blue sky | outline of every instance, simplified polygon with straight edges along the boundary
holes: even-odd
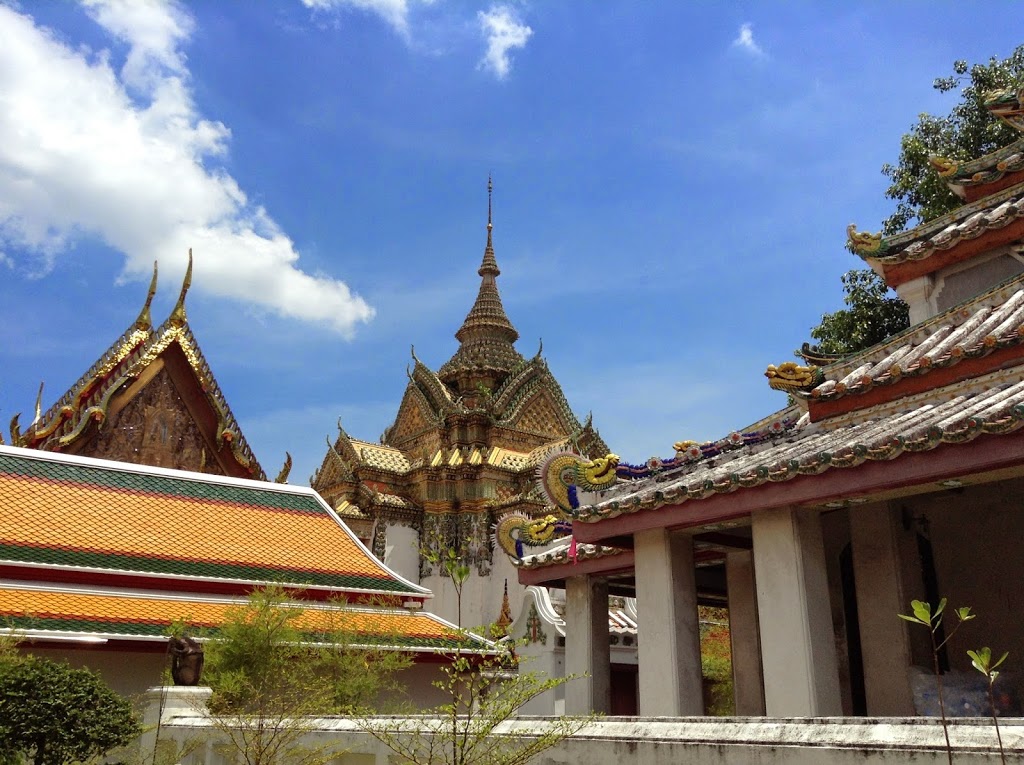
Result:
[[[956,100],[930,88],[956,60],[1007,56],[1018,43],[1019,7],[1010,3],[734,3],[403,0],[281,0],[265,3],[90,1],[80,3],[0,3],[0,422],[20,411],[28,421],[41,379],[47,406],[135,319],[154,258],[162,269],[154,320],[164,319],[178,294],[188,246],[195,250],[195,283],[187,304],[191,326],[259,460],[273,474],[289,450],[297,462],[292,482],[304,482],[318,464],[339,417],[352,436],[374,441],[396,415],[412,347],[435,370],[456,350],[454,335],[475,297],[485,236],[487,173],[494,176],[494,238],[506,311],[521,333],[520,352],[532,356],[543,337],[545,355],[578,416],[590,411],[607,442],[627,461],[671,455],[674,440],[718,438],[784,405],[762,377],[766,365],[788,360],[823,313],[841,307],[840,274],[860,263],[842,248],[848,222],[874,231],[890,210],[880,166],[898,156],[900,136],[922,111],[947,111]]]

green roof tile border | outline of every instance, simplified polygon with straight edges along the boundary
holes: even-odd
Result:
[[[417,595],[422,594],[404,585],[401,581],[389,578],[383,572],[381,577],[310,570],[249,565],[245,564],[126,554],[36,545],[14,544],[0,540],[0,559],[12,562],[46,564],[80,568],[103,569],[142,574],[151,573],[220,579],[251,580],[292,585],[300,584],[345,589],[369,590]]]
[[[275,511],[287,511],[321,515],[330,514],[313,496],[247,487],[202,482],[181,478],[40,460],[0,453],[0,474],[57,483],[67,483],[87,488],[95,487],[127,492],[252,507]]]

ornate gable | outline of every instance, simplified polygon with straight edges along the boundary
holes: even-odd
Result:
[[[177,304],[167,320],[154,330],[150,318],[150,305],[156,289],[156,267],[146,302],[137,320],[44,415],[39,413],[23,434],[12,420],[12,444],[33,449],[107,458],[136,463],[187,469],[266,481],[266,475],[250,449],[188,325],[184,305],[192,274],[191,251],[189,265]]]

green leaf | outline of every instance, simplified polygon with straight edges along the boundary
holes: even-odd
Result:
[[[998,661],[991,665],[993,669],[1000,666],[1005,661],[1009,654],[1008,652],[1004,652],[1004,654],[1000,657]]]
[[[902,619],[912,623],[921,624],[925,626],[930,626],[930,623],[921,620],[913,616],[906,615],[902,614],[897,614],[898,617]]]
[[[933,617],[930,604],[924,601],[914,600],[910,602],[914,614],[921,623],[928,625],[930,625]],[[942,603],[944,606],[944,601]]]
[[[976,615],[970,613],[970,606],[957,609],[955,613],[961,622],[967,621],[973,619]]]

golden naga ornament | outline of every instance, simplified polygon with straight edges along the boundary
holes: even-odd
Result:
[[[940,177],[945,178],[955,175],[959,167],[959,162],[948,158],[933,155],[928,158],[930,164]]]
[[[542,490],[549,502],[555,505],[566,514],[572,515],[578,504],[576,497],[577,490],[588,491],[602,491],[613,485],[617,479],[616,469],[621,458],[614,454],[609,454],[604,457],[588,460],[576,454],[568,452],[556,452],[545,460],[538,470],[538,476]]]
[[[851,250],[855,253],[861,255],[868,255],[876,253],[882,248],[882,235],[865,232],[857,232],[855,224],[851,223],[847,227],[848,243]]]
[[[789,392],[811,388],[823,381],[823,371],[817,366],[802,366],[792,361],[787,361],[777,366],[769,365],[765,373],[772,389]]]

